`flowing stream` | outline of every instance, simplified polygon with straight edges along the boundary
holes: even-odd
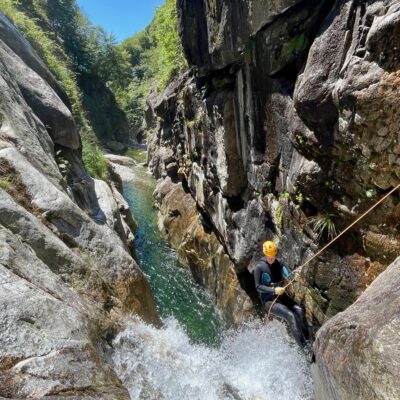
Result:
[[[143,167],[134,167],[135,180],[124,183],[124,193],[139,224],[136,242],[138,263],[149,279],[164,328],[158,329],[134,318],[126,323],[125,330],[116,337],[114,344],[113,364],[124,385],[128,388],[132,399],[159,400],[229,400],[309,400],[314,399],[313,384],[308,364],[281,324],[272,322],[266,331],[260,321],[253,321],[234,329],[228,329],[206,291],[196,284],[188,271],[179,266],[175,253],[161,237],[157,227],[157,214],[153,206],[153,191],[156,183]]]

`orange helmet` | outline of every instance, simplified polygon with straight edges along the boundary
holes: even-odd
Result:
[[[265,241],[263,244],[263,252],[265,256],[274,257],[276,257],[277,251],[275,243],[271,241]]]

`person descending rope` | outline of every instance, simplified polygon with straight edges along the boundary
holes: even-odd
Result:
[[[277,252],[275,243],[271,241],[265,241],[263,244],[263,256],[257,264],[254,271],[255,285],[261,299],[264,309],[267,314],[272,304],[271,314],[287,324],[292,335],[296,342],[304,351],[308,359],[313,356],[306,322],[303,308],[299,306],[296,302],[285,293],[285,279],[288,280],[300,281],[300,275],[296,272],[290,273],[287,267],[280,261],[276,258]]]

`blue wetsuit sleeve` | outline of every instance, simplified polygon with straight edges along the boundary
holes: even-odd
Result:
[[[282,265],[282,269],[281,269],[283,277],[286,279],[288,279],[290,274],[289,273],[289,272],[286,266],[284,265]]]
[[[258,292],[265,293],[269,294],[274,295],[275,291],[273,287],[271,287],[264,285],[261,278],[262,276],[262,272],[261,268],[257,265],[254,272],[255,284],[256,289]]]

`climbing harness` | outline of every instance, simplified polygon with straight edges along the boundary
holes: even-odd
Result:
[[[303,267],[310,263],[314,259],[318,256],[330,246],[357,223],[368,214],[388,197],[393,193],[400,188],[400,184],[393,189],[384,196],[377,202],[353,222],[339,234],[333,239],[314,255],[311,257],[304,263],[293,271],[294,272],[300,273]],[[267,314],[267,318],[265,320],[265,325],[268,323],[270,316],[271,311],[279,296],[277,296],[272,302],[270,306]],[[293,277],[284,287],[285,291],[295,280]]]

